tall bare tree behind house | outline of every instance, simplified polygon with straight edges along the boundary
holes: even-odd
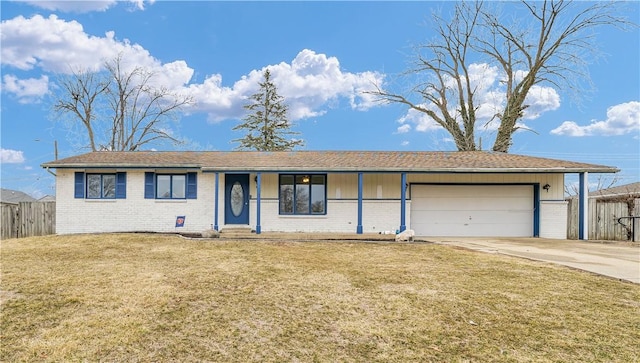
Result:
[[[103,71],[76,70],[70,75],[61,77],[59,81],[59,92],[55,95],[54,110],[58,116],[67,116],[67,125],[71,131],[70,135],[75,141],[82,140],[80,145],[94,151],[104,150],[115,151],[136,151],[146,147],[163,145],[165,143],[180,144],[181,140],[172,131],[169,122],[177,117],[182,108],[193,103],[193,99],[170,90],[166,86],[155,86],[155,73],[142,67],[124,68],[124,58],[120,55],[115,58],[105,62]]]
[[[513,133],[522,128],[518,123],[528,106],[526,98],[534,85],[545,85],[578,93],[583,92],[585,85],[589,85],[588,62],[598,56],[595,44],[596,27],[612,26],[624,29],[636,26],[622,17],[618,3],[606,1],[596,2],[577,2],[558,0],[542,1],[521,1],[519,5],[523,13],[509,21],[493,8],[497,3],[490,3],[491,9],[481,1],[471,2],[456,2],[450,20],[434,14],[433,22],[436,32],[434,40],[415,47],[414,65],[403,75],[413,79],[410,83],[416,82],[409,91],[402,94],[388,91],[378,86],[377,90],[368,93],[376,95],[384,102],[403,104],[427,116],[450,134],[459,151],[479,150],[475,131],[494,121],[499,122],[492,151],[507,153],[512,144]],[[484,63],[498,67],[502,74],[504,99],[500,107],[488,122],[485,118],[480,126],[476,113],[480,105],[478,90],[472,81],[470,65],[474,63]]]

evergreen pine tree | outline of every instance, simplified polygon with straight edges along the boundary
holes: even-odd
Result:
[[[268,69],[263,73],[264,81],[259,83],[260,87],[259,91],[250,97],[251,102],[243,107],[250,113],[243,119],[244,122],[234,127],[233,130],[246,130],[247,134],[243,138],[232,141],[241,143],[236,149],[243,150],[270,151],[285,151],[292,150],[297,146],[303,146],[305,141],[297,139],[287,139],[286,137],[292,135],[298,135],[299,133],[290,130],[290,124],[287,118],[287,107],[284,103],[284,98],[278,94],[275,84],[270,80],[270,72]]]

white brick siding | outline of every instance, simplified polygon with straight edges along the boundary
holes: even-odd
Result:
[[[214,178],[212,174],[206,174],[198,173],[197,186],[197,199],[181,200],[160,200],[144,198],[144,171],[126,171],[126,199],[99,200],[74,198],[74,170],[59,169],[57,173],[56,198],[56,230],[59,234],[105,232],[140,231],[169,232],[197,232],[210,228],[213,222],[214,188]],[[175,228],[176,216],[186,216],[184,227]]]

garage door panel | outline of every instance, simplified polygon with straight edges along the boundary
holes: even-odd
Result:
[[[484,197],[468,198],[467,199],[455,197],[450,199],[444,198],[435,198],[431,199],[425,198],[412,199],[412,203],[417,204],[414,210],[438,211],[439,210],[481,210],[485,211],[502,210],[506,209],[511,210],[532,209],[532,200],[529,198],[488,198]]]
[[[531,189],[531,186],[517,185],[500,186],[490,185],[469,186],[449,185],[413,185],[411,191],[411,195],[412,199],[421,197],[434,198],[449,198],[453,197],[466,198],[470,198],[482,196],[491,198],[502,197],[521,197],[523,192]],[[481,195],[478,194],[478,190],[482,191]]]
[[[488,213],[485,211],[425,211],[419,211],[411,217],[418,221],[432,221],[432,223],[446,224],[488,224],[501,225],[508,220],[510,224],[517,223],[531,225],[530,219],[531,211],[504,211],[500,213]]]
[[[499,236],[528,237],[533,235],[533,187],[529,185],[418,185],[413,185],[411,191],[411,227],[419,236]]]
[[[529,229],[529,224],[522,225],[518,224],[507,224],[500,227],[500,234],[496,236],[496,228],[495,224],[445,224],[433,224],[423,225],[419,224],[414,226],[414,230],[421,230],[427,228],[431,232],[427,235],[423,234],[416,234],[422,236],[462,237],[499,237],[503,236],[516,237],[530,237],[532,233],[522,233],[523,229]],[[455,233],[451,232],[455,229]]]

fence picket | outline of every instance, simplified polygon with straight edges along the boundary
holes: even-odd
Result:
[[[640,200],[635,200],[635,207],[633,213],[629,214],[628,205],[624,202],[606,201],[602,201],[594,199],[589,199],[588,204],[588,216],[589,234],[588,238],[594,240],[605,240],[628,241],[627,229],[617,221],[619,217],[640,216]],[[578,239],[578,224],[579,202],[576,198],[568,199],[568,208],[567,239]],[[635,240],[640,242],[640,221],[636,220]],[[631,229],[632,220],[623,220]]]
[[[4,239],[46,235],[55,234],[55,226],[56,202],[21,202],[17,204],[2,204],[0,212],[0,238]]]

